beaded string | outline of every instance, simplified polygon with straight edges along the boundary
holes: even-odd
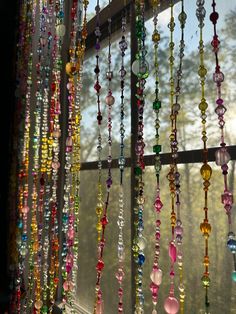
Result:
[[[65,27],[63,23],[64,19],[64,1],[60,0],[59,2],[55,3],[56,23],[54,43],[54,65],[52,73],[51,94],[51,98],[49,122],[48,157],[47,166],[47,175],[52,181],[50,204],[51,209],[50,212],[50,219],[51,217],[50,226],[51,231],[50,238],[51,248],[49,272],[49,298],[50,302],[49,313],[53,312],[53,306],[55,302],[56,293],[59,280],[59,245],[58,222],[58,203],[57,198],[58,176],[60,165],[59,159],[60,147],[59,139],[61,135],[61,132],[59,119],[61,112],[61,108],[60,97],[61,93],[60,88],[62,64],[61,55],[62,43],[63,37],[65,34]]]
[[[47,13],[45,1],[41,0],[39,3],[40,20],[37,50],[36,77],[37,82],[36,85],[36,107],[34,113],[35,121],[35,125],[33,139],[33,159],[32,174],[33,182],[31,198],[32,202],[31,234],[29,258],[29,262],[30,270],[28,276],[28,283],[27,296],[25,304],[25,309],[29,310],[33,304],[36,313],[39,313],[42,306],[41,295],[41,287],[40,266],[41,262],[40,245],[39,241],[40,235],[39,227],[41,219],[40,207],[38,207],[39,196],[38,189],[38,183],[40,168],[40,161],[39,156],[42,119],[41,114],[43,106],[43,77],[44,55],[45,45],[46,17]]]
[[[110,0],[109,0],[108,9],[109,7],[108,30],[108,70],[106,75],[108,82],[108,93],[105,100],[107,106],[108,122],[107,120],[108,132],[108,155],[107,159],[108,163],[108,174],[106,182],[107,191],[105,204],[103,212],[101,219],[102,230],[101,235],[101,239],[98,245],[98,260],[96,268],[97,272],[97,279],[96,284],[97,294],[96,309],[96,313],[99,314],[103,312],[103,308],[104,306],[102,296],[101,284],[101,280],[102,272],[104,268],[104,263],[103,258],[105,243],[105,230],[108,223],[107,213],[109,204],[110,195],[110,191],[112,184],[111,164],[112,160],[112,136],[111,138],[112,125],[111,110],[115,100],[114,96],[112,94],[111,86],[111,82],[113,77],[113,73],[111,69],[111,25],[112,21],[111,19],[110,4]]]
[[[124,269],[124,261],[125,257],[124,246],[123,229],[125,224],[124,213],[124,192],[123,181],[125,164],[124,147],[125,127],[124,123],[125,111],[124,96],[125,84],[125,80],[126,72],[124,63],[125,53],[128,45],[126,38],[126,11],[124,11],[122,19],[122,36],[119,45],[120,50],[121,54],[120,82],[120,148],[119,165],[120,175],[119,198],[119,212],[117,222],[119,230],[118,241],[118,269],[116,273],[116,278],[119,284],[118,295],[119,300],[118,305],[118,313],[123,313],[123,282],[125,274]]]
[[[187,16],[184,10],[184,0],[181,0],[181,11],[178,17],[180,22],[181,32],[181,38],[179,48],[179,67],[177,71],[177,81],[175,89],[175,102],[173,106],[172,114],[174,115],[174,135],[175,137],[173,141],[171,142],[173,154],[173,161],[175,164],[175,184],[177,219],[175,229],[176,241],[178,246],[177,253],[177,260],[179,272],[179,284],[178,289],[179,287],[180,307],[180,313],[184,314],[185,287],[183,281],[183,256],[182,247],[183,229],[183,225],[181,219],[181,211],[180,192],[181,194],[180,187],[180,174],[178,170],[177,162],[178,154],[178,142],[177,121],[177,117],[180,109],[179,98],[181,91],[182,70],[185,44],[184,41],[184,30]]]
[[[95,92],[96,90],[97,102],[97,106],[98,110],[97,114],[98,130],[98,144],[97,148],[98,156],[98,173],[97,196],[97,202],[96,206],[97,222],[97,227],[96,225],[97,233],[97,238],[98,244],[101,239],[102,224],[101,223],[101,217],[103,210],[103,198],[101,180],[101,176],[102,164],[101,160],[102,144],[101,131],[102,115],[100,105],[100,92],[101,88],[100,81],[100,73],[99,62],[100,54],[99,56],[100,46],[100,39],[101,35],[100,26],[100,11],[99,0],[97,1],[96,12],[96,27],[95,31],[96,41],[95,47],[96,51],[96,66],[94,70],[94,71],[96,75],[96,82],[94,86]]]
[[[210,304],[208,298],[208,289],[210,284],[209,267],[208,243],[208,239],[210,235],[211,230],[211,226],[208,220],[208,190],[210,185],[210,181],[212,170],[208,162],[207,140],[206,123],[206,119],[207,117],[206,112],[208,105],[205,98],[205,82],[206,78],[207,70],[204,64],[204,49],[203,34],[204,20],[206,12],[204,6],[205,1],[204,0],[200,1],[197,1],[197,5],[196,14],[199,24],[200,36],[199,45],[199,49],[200,63],[198,73],[200,79],[201,91],[201,100],[199,104],[199,108],[201,112],[202,131],[203,151],[203,164],[200,170],[201,175],[203,180],[204,200],[204,217],[203,221],[200,225],[200,229],[203,235],[205,244],[205,251],[203,263],[204,267],[204,271],[203,275],[201,279],[203,286],[205,290],[205,308],[207,313]]]
[[[136,33],[138,44],[138,52],[135,60],[132,66],[132,71],[138,77],[136,99],[137,97],[138,115],[138,130],[136,146],[136,167],[134,169],[137,181],[137,189],[136,206],[134,209],[134,232],[133,247],[132,245],[134,259],[136,264],[136,271],[135,282],[136,290],[135,297],[136,301],[135,306],[135,313],[139,314],[143,313],[144,297],[142,285],[143,267],[145,260],[144,250],[146,241],[142,233],[144,228],[143,219],[144,201],[145,203],[144,194],[144,190],[143,173],[145,168],[144,159],[144,149],[145,145],[143,137],[143,130],[144,126],[143,121],[143,116],[145,101],[145,94],[144,94],[146,79],[149,75],[148,70],[148,65],[146,58],[147,50],[146,52],[145,41],[146,34],[144,13],[145,11],[145,5],[143,0],[135,0],[136,20]]]
[[[177,254],[177,250],[175,242],[175,231],[176,221],[175,204],[176,190],[175,181],[176,163],[175,159],[177,154],[176,154],[175,132],[176,128],[175,124],[174,105],[174,96],[175,92],[174,85],[174,76],[173,72],[174,68],[174,47],[173,36],[175,25],[173,10],[174,2],[172,0],[170,1],[171,15],[170,22],[168,26],[170,30],[169,55],[170,83],[170,101],[171,113],[170,117],[171,121],[170,147],[171,147],[172,162],[170,165],[170,170],[167,176],[169,182],[171,201],[171,232],[172,236],[171,240],[169,244],[169,256],[171,261],[170,274],[170,288],[169,295],[166,299],[164,303],[164,307],[165,311],[169,314],[176,314],[179,310],[179,303],[174,294],[174,280],[175,276],[174,267],[176,262]]]
[[[94,87],[96,92],[97,100],[97,112],[98,134],[98,143],[97,147],[98,157],[98,172],[97,195],[97,202],[96,206],[97,222],[97,227],[96,225],[97,233],[97,240],[98,244],[97,248],[98,252],[98,259],[100,254],[100,245],[102,228],[102,224],[101,220],[103,211],[103,198],[101,178],[102,176],[102,163],[101,159],[102,147],[102,140],[101,131],[102,115],[100,103],[101,103],[100,98],[100,92],[101,88],[100,81],[100,39],[101,35],[100,24],[100,4],[99,0],[97,0],[97,4],[95,8],[96,12],[96,26],[95,30],[96,42],[95,46],[96,54],[96,65],[94,70],[96,77],[96,81]],[[100,285],[96,283],[95,291],[94,314],[102,312],[102,302],[98,303],[100,297],[101,300],[100,289]],[[98,263],[96,267],[97,271],[97,282],[99,282],[99,270],[102,270],[103,266],[104,266],[103,261],[102,263]]]
[[[224,178],[224,191],[221,197],[222,204],[224,205],[225,210],[228,217],[228,225],[229,229],[227,241],[228,250],[229,249],[233,256],[233,262],[234,268],[232,274],[232,280],[236,282],[236,239],[235,234],[232,230],[232,213],[233,195],[228,186],[228,163],[231,158],[227,150],[227,146],[225,142],[225,136],[224,125],[225,127],[224,115],[227,109],[224,105],[224,101],[221,95],[221,86],[224,79],[224,75],[220,67],[218,54],[219,50],[220,44],[217,33],[216,26],[219,15],[215,8],[217,3],[213,0],[212,3],[213,12],[211,13],[210,18],[213,24],[214,32],[213,39],[211,43],[215,57],[216,66],[215,67],[215,72],[213,75],[213,79],[216,85],[217,91],[216,107],[215,111],[218,117],[218,121],[219,127],[221,131],[221,142],[220,144],[221,148],[217,150],[215,155],[216,159],[216,164],[221,167]]]
[[[23,144],[21,161],[21,165],[19,171],[19,180],[18,203],[18,212],[19,216],[18,221],[18,227],[20,239],[17,241],[18,249],[18,265],[16,277],[16,309],[17,313],[21,313],[21,290],[23,287],[23,277],[25,258],[27,254],[28,249],[27,248],[28,219],[29,207],[29,187],[28,183],[29,173],[29,151],[30,139],[31,117],[30,112],[31,106],[31,98],[32,76],[33,64],[32,59],[33,55],[32,48],[32,36],[34,32],[35,26],[35,19],[36,1],[32,0],[23,4],[26,16],[25,17],[25,32],[23,36],[25,43],[25,56],[28,52],[28,70],[26,82],[27,83],[26,92],[25,117]]]
[[[152,38],[154,49],[154,57],[155,79],[155,98],[153,102],[153,109],[156,116],[155,123],[156,134],[155,137],[155,145],[153,146],[153,150],[156,155],[155,158],[155,165],[154,165],[156,177],[156,195],[154,205],[154,210],[157,215],[155,223],[156,227],[155,234],[155,250],[153,263],[152,270],[150,276],[151,282],[150,286],[150,290],[152,295],[152,301],[153,307],[152,314],[157,314],[158,292],[160,286],[162,282],[162,271],[159,264],[160,248],[160,239],[161,235],[160,230],[161,221],[160,216],[161,209],[163,205],[161,201],[160,190],[160,184],[161,162],[159,153],[161,152],[161,146],[159,143],[159,132],[160,124],[159,115],[159,111],[161,107],[161,101],[159,97],[159,72],[158,53],[158,49],[160,38],[160,34],[157,28],[158,20],[158,13],[160,4],[160,0],[152,1],[153,11],[154,16],[153,19],[154,30],[153,31]]]
[[[75,284],[72,279],[72,273],[73,267],[76,267],[75,263],[73,246],[78,244],[75,240],[75,233],[74,226],[75,218],[74,214],[75,210],[75,205],[76,173],[75,175],[76,167],[73,159],[74,155],[73,148],[77,149],[77,140],[74,127],[75,117],[75,102],[76,94],[75,77],[78,73],[79,68],[76,62],[76,40],[78,12],[78,0],[73,0],[70,14],[72,22],[70,34],[69,62],[66,65],[66,72],[69,78],[68,79],[67,87],[68,91],[68,135],[66,140],[65,173],[64,198],[63,217],[63,223],[62,228],[64,237],[62,253],[63,261],[62,272],[63,282],[63,314],[66,310],[65,306],[66,302],[70,305],[72,312],[74,304],[73,299],[74,286]],[[76,208],[78,203],[76,199]]]

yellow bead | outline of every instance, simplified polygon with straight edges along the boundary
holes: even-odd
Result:
[[[76,74],[77,73],[77,69],[78,65],[70,62],[69,61],[66,65],[66,73],[70,76],[72,76]]]
[[[212,172],[212,168],[208,165],[210,164],[205,163],[207,164],[204,164],[201,168],[200,172],[203,179],[205,180],[209,180],[211,178]]]
[[[103,211],[103,207],[101,206],[97,206],[96,209],[96,214],[100,216],[101,215]]]
[[[152,40],[154,43],[158,43],[160,40],[160,33],[159,35],[158,31],[154,31],[153,35],[152,36]]]
[[[96,228],[98,232],[101,232],[102,230],[102,223],[100,222],[98,222]]]
[[[199,68],[198,73],[201,78],[205,77],[207,73],[207,69],[203,66],[201,65]]]
[[[199,109],[204,112],[205,112],[208,107],[208,105],[205,99],[202,99],[199,105]]]
[[[208,238],[211,232],[211,225],[206,221],[204,221],[204,222],[200,224],[200,229],[203,234],[206,238]]]
[[[173,213],[171,215],[171,225],[174,226],[175,226],[176,222],[176,215],[177,214]]]
[[[205,256],[204,259],[203,263],[205,267],[206,265],[208,267],[210,263],[209,258],[209,256]]]

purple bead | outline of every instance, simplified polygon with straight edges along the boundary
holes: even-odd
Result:
[[[95,49],[98,50],[100,49],[100,44],[98,43],[95,44]]]
[[[227,164],[231,158],[229,154],[226,149],[222,147],[223,148],[218,149],[215,153],[216,163],[218,166],[222,166]]]
[[[226,190],[221,196],[221,198],[222,204],[227,205],[232,205],[233,203],[233,195],[230,191]]]
[[[223,105],[223,101],[224,102],[222,98],[218,98],[216,101],[216,104],[219,105]]]

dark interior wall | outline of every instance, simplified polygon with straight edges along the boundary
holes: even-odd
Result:
[[[16,41],[16,24],[19,1],[13,0],[9,1],[0,1],[0,38],[1,42],[0,46],[1,66],[1,83],[0,118],[1,116],[0,125],[0,237],[0,313],[4,313],[7,306],[9,291],[9,287],[7,267],[7,251],[8,219],[7,197],[9,188],[9,175],[11,152],[11,134],[13,117],[15,102],[15,63]]]

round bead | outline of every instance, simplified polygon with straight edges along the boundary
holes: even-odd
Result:
[[[40,310],[42,308],[43,304],[44,303],[40,300],[38,301],[36,301],[34,305],[34,306],[36,310]]]
[[[174,297],[169,296],[165,301],[164,304],[164,308],[166,312],[166,313],[170,314],[174,314],[178,313],[179,309],[179,304],[178,300]]]
[[[106,100],[105,98],[106,104],[110,106],[114,104],[115,100],[115,99],[112,95],[108,95],[107,97],[106,95]]]
[[[152,282],[159,286],[162,282],[162,270],[160,269],[153,269],[150,275],[150,280],[151,278]]]

